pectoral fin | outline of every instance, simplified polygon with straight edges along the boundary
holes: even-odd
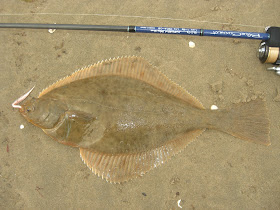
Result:
[[[73,120],[71,121],[77,121],[83,123],[87,123],[97,118],[95,117],[91,114],[81,111],[76,111],[78,110],[72,111],[73,110],[65,112],[65,118],[69,120],[69,121]]]
[[[102,138],[105,128],[100,125],[99,121],[97,121],[96,117],[88,113],[80,111],[71,110],[66,112],[61,116],[59,121],[54,128],[50,129],[43,129],[44,132],[58,142],[64,144],[76,147],[83,147],[87,148],[90,145]]]

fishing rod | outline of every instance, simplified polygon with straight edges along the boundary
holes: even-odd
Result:
[[[218,37],[231,38],[237,38],[248,39],[261,40],[258,51],[258,55],[259,59],[262,63],[268,63],[276,65],[267,69],[272,70],[276,72],[276,74],[280,75],[280,27],[266,27],[266,33],[250,32],[239,31],[219,30],[200,29],[186,28],[159,27],[139,26],[127,26],[105,25],[91,25],[69,24],[49,24],[27,23],[0,23],[0,28],[18,28],[41,29],[51,29],[74,30],[104,31],[122,32],[137,33],[148,33],[171,34],[183,35],[204,36]]]

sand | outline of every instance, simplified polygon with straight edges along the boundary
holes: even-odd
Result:
[[[280,209],[280,144],[279,139],[280,115],[279,76],[265,69],[271,65],[261,64],[256,56],[259,41],[204,37],[149,34],[133,34],[108,32],[64,31],[60,30],[50,33],[46,30],[0,29],[0,86],[1,90],[0,111],[0,209],[180,209],[177,201],[185,209]],[[267,147],[243,141],[223,133],[212,130],[207,131],[178,155],[174,157],[167,163],[153,170],[142,177],[123,184],[110,184],[94,175],[81,161],[78,149],[62,145],[54,141],[44,134],[42,130],[28,123],[11,105],[14,100],[35,85],[32,96],[37,97],[40,91],[54,82],[80,68],[105,59],[125,55],[139,55],[150,61],[175,82],[179,84],[200,100],[208,109],[214,104],[221,108],[260,97],[266,100],[271,124],[271,146]],[[44,0],[22,1],[21,0],[2,1],[0,9],[0,22],[21,22],[126,25],[182,27],[221,29],[263,32],[265,26],[279,24],[280,15],[278,10],[280,1],[242,1],[211,1],[162,1],[96,1],[82,0],[78,1]],[[108,15],[62,15],[60,14],[103,14]],[[194,48],[189,47],[190,40],[196,44]],[[57,13],[40,15],[35,13]],[[25,125],[22,130],[19,125]],[[160,19],[166,17],[174,19]]]

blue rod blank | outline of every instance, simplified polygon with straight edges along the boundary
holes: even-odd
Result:
[[[201,29],[181,28],[177,28],[159,27],[151,27],[139,26],[135,26],[135,32],[142,33],[151,33],[172,34],[184,35],[205,36],[222,37],[233,38],[254,39],[267,41],[270,37],[271,36],[267,33],[248,32],[236,31],[213,30]]]

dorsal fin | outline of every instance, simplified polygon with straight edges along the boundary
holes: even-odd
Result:
[[[41,97],[54,89],[68,84],[77,80],[88,78],[92,78],[100,76],[108,76],[115,75],[137,79],[138,79],[164,91],[177,97],[195,107],[202,109],[204,109],[203,105],[194,97],[185,90],[178,85],[173,82],[169,79],[155,67],[153,66],[147,61],[141,57],[132,56],[128,57],[124,57],[111,59],[100,62],[97,63],[82,69],[78,70],[69,76],[62,79],[45,89],[38,95]]]
[[[181,152],[184,148],[205,130],[193,130],[179,136],[169,141],[165,144],[161,146],[151,150],[143,152],[126,154],[128,153],[116,154],[108,154],[100,152],[96,152],[89,149],[80,148],[80,156],[84,162],[92,172],[101,177],[107,181],[111,183],[119,183],[124,182],[129,180],[143,175],[147,172],[161,165],[167,161],[173,156]]]

